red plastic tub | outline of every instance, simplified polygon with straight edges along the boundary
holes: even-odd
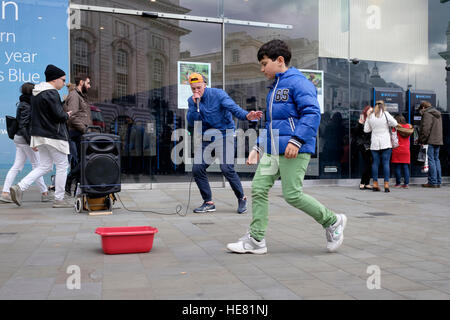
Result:
[[[131,226],[127,227],[100,227],[94,232],[102,236],[102,249],[105,254],[143,253],[148,252],[152,249],[154,234],[158,232],[158,229],[150,226]]]

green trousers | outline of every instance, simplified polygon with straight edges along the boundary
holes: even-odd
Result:
[[[250,235],[259,242],[264,238],[268,222],[268,195],[269,191],[277,179],[281,176],[282,191],[284,199],[292,206],[305,212],[325,228],[330,226],[335,223],[337,219],[334,213],[312,197],[303,193],[303,181],[311,156],[310,154],[300,153],[297,158],[291,159],[287,159],[283,155],[275,156],[265,153],[261,159],[252,182],[252,202],[253,218],[250,227]]]

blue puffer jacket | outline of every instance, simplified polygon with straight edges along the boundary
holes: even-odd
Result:
[[[193,126],[195,121],[202,121],[202,133],[209,129],[216,129],[220,130],[225,134],[225,129],[235,129],[235,126],[232,115],[241,120],[247,120],[246,115],[247,117],[248,112],[239,107],[228,95],[225,91],[215,88],[205,88],[204,93],[200,100],[199,107],[199,112],[197,112],[197,106],[194,102],[192,96],[188,100],[188,107],[187,118],[189,125]]]
[[[285,73],[277,73],[266,99],[267,106],[266,115],[266,129],[267,135],[260,135],[257,140],[257,144],[256,148],[260,153],[264,151],[270,154],[284,154],[287,144],[291,142],[300,147],[299,153],[315,154],[316,137],[321,117],[316,88],[302,73],[291,66]],[[273,144],[278,148],[278,152],[272,152],[272,147]],[[273,132],[274,139],[271,144],[271,132]]]

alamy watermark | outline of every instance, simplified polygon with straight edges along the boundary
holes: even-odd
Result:
[[[69,265],[66,270],[66,273],[71,275],[67,278],[66,282],[66,286],[68,290],[73,290],[77,289],[77,290],[81,289],[81,270],[79,266],[77,265]]]
[[[271,131],[273,136],[268,135],[268,130],[264,129],[255,130],[251,128],[246,130],[238,129],[229,129],[222,131],[215,129],[209,129],[202,133],[202,121],[195,121],[194,126],[193,137],[186,129],[180,128],[173,131],[170,139],[177,144],[171,149],[171,160],[175,165],[186,164],[211,164],[215,162],[221,164],[246,164],[246,150],[250,153],[258,138],[258,148],[261,150],[267,150],[267,141],[270,136],[271,145],[271,157],[276,159],[279,148],[279,130],[275,129]]]
[[[381,270],[379,266],[377,265],[371,265],[367,267],[366,273],[370,274],[366,282],[367,288],[370,290],[377,289],[381,289]]]

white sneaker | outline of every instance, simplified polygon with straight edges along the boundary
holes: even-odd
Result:
[[[0,196],[0,203],[13,203],[12,199],[11,198],[10,194],[6,195],[5,196],[3,195]]]
[[[257,241],[251,237],[249,232],[247,232],[244,236],[239,239],[238,242],[234,243],[230,243],[227,245],[227,249],[233,252],[240,253],[244,253],[263,254],[267,253],[267,249],[265,239],[260,240],[262,241]]]
[[[75,207],[75,203],[74,202],[69,200],[70,199],[57,200],[55,199],[52,206],[54,208],[73,208]]]
[[[41,194],[41,202],[49,202],[53,201],[54,197],[49,194],[45,195]]]
[[[20,189],[19,185],[15,185],[11,187],[10,188],[10,195],[12,200],[19,206],[21,206],[22,202],[23,195],[23,191]]]
[[[343,214],[336,214],[337,218],[337,221],[331,226],[327,228],[326,227],[327,248],[328,252],[334,252],[342,245],[344,238],[343,232],[347,222],[347,217]]]

